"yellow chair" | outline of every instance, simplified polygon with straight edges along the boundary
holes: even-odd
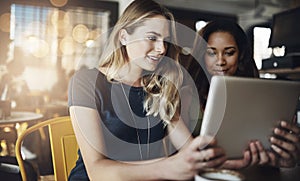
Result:
[[[23,159],[21,153],[21,146],[24,139],[27,135],[44,127],[44,126],[48,126],[49,130],[49,134],[51,147],[54,175],[56,181],[62,181],[67,180],[69,174],[71,170],[75,165],[77,158],[77,153],[78,147],[76,139],[74,134],[72,126],[69,115],[64,117],[59,117],[44,121],[30,127],[23,132],[21,134],[18,138],[16,142],[15,153],[16,151],[16,156],[20,169],[21,174],[23,181],[27,181],[27,177],[24,166]]]

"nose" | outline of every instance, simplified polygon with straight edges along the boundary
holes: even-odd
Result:
[[[165,42],[162,40],[157,40],[155,44],[155,51],[159,52],[161,54],[165,53],[166,49],[165,46]]]
[[[216,65],[218,66],[222,66],[226,65],[226,60],[223,55],[223,53],[222,55],[221,53],[217,55]]]

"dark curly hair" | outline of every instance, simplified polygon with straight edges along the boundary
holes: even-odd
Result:
[[[233,76],[250,77],[259,77],[259,73],[252,55],[251,47],[247,36],[243,29],[235,22],[230,20],[216,20],[210,22],[197,33],[207,44],[209,38],[213,33],[218,32],[224,32],[228,33],[232,35],[236,43],[239,50],[238,61],[238,66],[237,70]],[[197,80],[196,84],[198,84],[197,88],[198,88],[201,105],[204,110],[205,106],[209,88],[209,76],[205,68],[204,57],[205,52],[206,48],[199,48],[199,46],[195,46],[193,51],[200,56],[198,57],[192,57],[193,61],[201,61],[197,63],[201,65],[198,71],[196,79]],[[195,45],[201,43],[203,47],[203,42],[195,42]],[[194,59],[197,58],[197,60]]]

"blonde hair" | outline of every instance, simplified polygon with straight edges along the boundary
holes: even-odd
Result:
[[[144,102],[144,108],[147,112],[147,115],[153,115],[155,116],[159,114],[164,123],[169,124],[174,116],[180,104],[179,93],[177,89],[181,87],[183,76],[178,60],[179,54],[179,49],[177,46],[177,42],[174,17],[168,10],[152,0],[135,0],[128,6],[117,22],[112,31],[109,38],[100,62],[99,66],[107,68],[106,76],[109,81],[118,79],[118,72],[122,66],[128,62],[128,58],[125,46],[122,46],[119,39],[119,31],[125,28],[129,34],[132,34],[137,27],[141,26],[146,19],[159,15],[164,16],[170,23],[170,36],[172,42],[168,42],[168,46],[166,54],[164,58],[157,67],[155,71],[146,74],[142,77],[141,82],[147,95],[147,97]]]

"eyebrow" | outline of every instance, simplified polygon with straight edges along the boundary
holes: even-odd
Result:
[[[225,51],[226,50],[234,48],[232,49],[238,49],[234,46],[229,46],[231,47],[225,47]],[[207,49],[211,49],[216,50],[216,48],[214,47],[207,47]]]
[[[161,37],[163,36],[159,33],[152,31],[148,32],[145,33],[147,34],[153,34],[157,36]],[[172,36],[168,35],[170,36],[165,37],[165,39],[168,39]]]
[[[163,36],[161,34],[153,31],[149,31],[151,32],[145,32],[148,34],[154,34],[158,36]]]

